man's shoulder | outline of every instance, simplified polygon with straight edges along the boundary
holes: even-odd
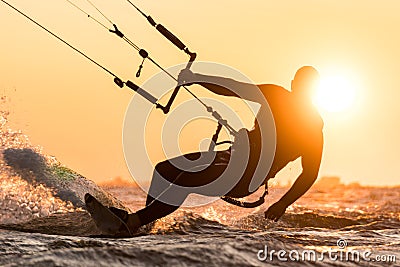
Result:
[[[290,93],[290,91],[289,91],[283,87],[275,84],[261,84],[257,86],[260,88],[261,91],[269,92],[267,91],[282,93]]]
[[[289,100],[290,98],[291,92],[281,86],[273,84],[262,84],[258,86],[265,97],[266,99],[270,101],[274,101],[276,100],[280,102],[284,101],[285,99]]]

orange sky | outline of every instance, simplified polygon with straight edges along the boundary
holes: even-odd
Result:
[[[320,175],[338,175],[346,182],[358,181],[363,184],[384,185],[399,184],[399,165],[400,135],[399,116],[400,77],[397,72],[400,68],[399,1],[302,1],[251,1],[246,5],[241,1],[170,1],[134,1],[142,9],[179,36],[191,49],[198,52],[198,60],[219,62],[238,69],[257,83],[275,83],[288,88],[296,69],[303,65],[313,65],[324,75],[344,73],[351,76],[359,90],[355,104],[346,112],[332,113],[322,112],[325,123],[325,147]],[[0,57],[0,95],[8,95],[11,100],[12,124],[29,135],[33,143],[43,146],[45,153],[53,155],[69,167],[96,181],[105,180],[117,176],[130,177],[125,165],[122,149],[122,127],[125,111],[133,93],[126,89],[120,90],[113,83],[112,78],[82,57],[1,3],[0,8],[1,34]],[[146,61],[140,80],[134,77],[141,60],[129,46],[97,25],[64,1],[47,0],[41,2],[9,0],[14,4],[109,68],[124,79],[131,79],[139,85],[158,71]],[[188,58],[165,40],[133,9],[124,1],[97,1],[97,5],[119,26],[128,37],[146,50],[165,67],[185,62]],[[84,0],[76,0],[75,2],[106,23]],[[298,162],[284,172],[283,182],[289,176],[294,180]]]

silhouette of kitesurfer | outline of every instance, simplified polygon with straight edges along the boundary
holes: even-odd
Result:
[[[290,189],[275,203],[265,211],[265,218],[277,221],[285,212],[288,207],[309,190],[315,181],[319,171],[323,147],[323,121],[312,102],[312,97],[319,80],[319,75],[316,69],[310,66],[304,66],[297,71],[291,84],[291,92],[278,85],[269,84],[253,85],[225,78],[205,75],[194,73],[187,69],[183,70],[178,77],[180,82],[187,85],[198,84],[219,95],[237,97],[243,91],[259,89],[267,102],[269,107],[261,105],[261,109],[270,109],[274,118],[276,134],[276,149],[270,170],[264,181],[264,185],[290,162],[300,157],[303,170]],[[174,159],[161,162],[156,165],[147,198],[146,207],[132,214],[114,208],[110,209],[125,222],[131,232],[136,231],[140,226],[148,224],[173,212],[183,203],[188,194],[197,192],[193,189],[211,183],[223,173],[231,157],[233,144],[231,148],[221,151],[217,151],[214,159],[208,167],[197,171],[180,169],[173,162],[180,159],[191,161],[198,160],[208,152],[190,153]],[[210,190],[201,194],[212,196],[245,197],[250,194],[249,189],[249,184],[259,160],[261,140],[260,127],[256,119],[254,128],[248,132],[249,148],[248,164],[238,183],[227,193]],[[229,84],[239,89],[238,94],[219,84]]]

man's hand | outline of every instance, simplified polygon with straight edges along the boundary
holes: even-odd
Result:
[[[274,220],[276,223],[285,212],[287,207],[287,205],[279,201],[277,202],[268,208],[268,209],[265,213],[265,218],[268,219]]]
[[[181,85],[185,85],[189,86],[196,82],[196,78],[196,74],[195,74],[190,70],[186,68],[182,70],[181,71],[178,76],[178,84]]]

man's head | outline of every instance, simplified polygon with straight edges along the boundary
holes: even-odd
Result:
[[[313,67],[309,66],[304,66],[297,70],[297,71],[291,84],[291,89],[293,93],[302,98],[312,100],[312,98],[319,84],[319,74],[317,70]]]

